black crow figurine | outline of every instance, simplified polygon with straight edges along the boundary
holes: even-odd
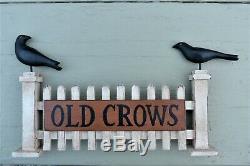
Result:
[[[62,69],[60,66],[57,66],[61,63],[60,62],[53,60],[45,56],[38,51],[26,45],[26,42],[32,37],[24,35],[19,35],[16,40],[15,45],[15,51],[17,59],[24,64],[30,66],[30,70],[31,72],[33,71],[32,66],[45,66],[53,68],[59,71]]]
[[[186,59],[194,63],[199,63],[199,70],[201,70],[201,64],[205,62],[209,61],[213,59],[223,59],[227,60],[236,61],[238,60],[238,55],[235,55],[227,54],[215,51],[203,48],[193,47],[188,44],[184,42],[180,42],[176,44],[172,47],[180,51]]]

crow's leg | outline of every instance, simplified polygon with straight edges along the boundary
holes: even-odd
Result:
[[[199,70],[201,70],[201,63],[199,63]]]
[[[30,72],[33,72],[33,69],[31,65],[30,68]]]

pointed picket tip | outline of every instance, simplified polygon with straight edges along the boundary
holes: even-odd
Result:
[[[123,85],[117,85],[117,90],[124,90],[125,88],[125,86]]]
[[[102,89],[102,100],[110,100],[110,90],[109,86],[103,86]]]
[[[133,85],[132,87],[132,91],[134,89],[137,89],[141,88],[137,85]]]
[[[80,98],[80,90],[79,86],[73,86],[71,89],[71,99],[74,100],[79,100]]]
[[[153,84],[149,84],[147,87],[147,91],[155,91],[155,86]]]
[[[77,85],[75,85],[70,88],[72,89],[76,89],[76,88],[80,89],[81,88]]]
[[[52,87],[48,85],[46,85],[43,89],[43,91],[51,91]]]
[[[94,91],[95,87],[96,86],[90,85],[87,87],[87,91]]]
[[[121,85],[120,85],[118,86],[117,87],[117,100],[124,100],[125,98],[125,86]]]
[[[95,100],[95,86],[91,85],[87,87],[87,100]]]
[[[165,89],[169,90],[169,87],[166,85],[162,85],[162,90]]]
[[[136,85],[133,85],[131,89],[132,90],[131,95],[131,99],[134,100],[139,100],[140,98],[140,87]]]
[[[126,86],[122,83],[118,83],[117,86],[117,87],[120,86]]]
[[[66,98],[66,94],[65,90],[66,90],[64,86],[60,85],[59,85],[57,89],[57,100],[65,100]]]
[[[43,88],[43,100],[51,100],[51,90],[52,90],[51,86],[47,85]]]
[[[153,84],[149,84],[147,88],[147,99],[150,100],[155,100],[156,97],[155,92],[155,86]]]
[[[180,84],[177,88],[177,99],[185,99],[185,86],[181,84],[181,86]]]
[[[148,84],[147,88],[155,88],[154,84],[150,83],[151,84]]]
[[[51,87],[50,85],[46,84],[44,87],[44,88]]]
[[[44,90],[47,91],[51,91],[52,87],[49,85],[45,85],[43,88],[43,92]]]
[[[102,91],[110,91],[110,87],[108,86],[102,86]]]
[[[78,86],[74,86],[72,87],[71,88],[71,92],[74,91],[72,92],[76,91],[80,91],[80,87]]]
[[[168,86],[167,85],[163,85],[161,89],[162,93],[162,99],[170,99],[170,90]]]
[[[65,87],[63,85],[59,85],[57,88],[57,91],[65,91]]]

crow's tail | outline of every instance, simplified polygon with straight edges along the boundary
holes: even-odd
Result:
[[[217,56],[218,58],[228,60],[235,61],[239,60],[238,55],[224,54],[219,55]]]
[[[58,66],[54,65],[56,66],[53,66],[51,67],[59,71],[62,70],[62,67]]]
[[[54,62],[57,66],[58,64],[59,66],[60,62],[54,60]]]
[[[49,62],[51,63],[48,64],[48,66],[55,69],[59,71],[62,70],[62,67],[59,66],[60,62],[58,62],[53,60]]]

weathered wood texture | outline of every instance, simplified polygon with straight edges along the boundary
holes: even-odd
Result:
[[[87,133],[88,137],[88,150],[95,150],[96,148],[96,132],[92,131],[88,131]],[[87,100],[95,100],[95,90],[94,86],[88,86],[87,91]],[[83,133],[82,135],[84,135],[84,133],[85,132],[80,132]]]
[[[65,131],[58,131],[57,133],[58,137],[57,148],[59,151],[62,151],[66,150],[66,140]],[[57,89],[57,100],[65,100],[66,98],[66,94],[65,90],[66,91],[64,86],[59,86]]]
[[[174,165],[180,165],[184,163],[191,165],[209,165],[213,164],[222,165],[249,165],[249,135],[246,131],[250,128],[248,115],[249,111],[249,62],[250,24],[249,20],[250,12],[250,6],[241,4],[200,4],[164,3],[137,4],[133,3],[101,3],[95,4],[24,4],[0,5],[0,19],[1,25],[0,52],[0,107],[1,153],[0,157],[1,163],[11,164],[15,163],[54,164],[61,164],[112,165],[126,164],[161,165],[165,164]],[[56,85],[63,83],[69,91],[73,83],[85,87],[92,83],[97,87],[96,91],[100,94],[100,85],[107,85],[113,86],[122,82],[125,86],[140,85],[145,90],[141,90],[141,98],[146,99],[145,87],[150,83],[157,85],[168,84],[170,89],[174,89],[178,83],[183,83],[186,88],[186,97],[191,100],[190,85],[186,77],[196,66],[191,63],[187,63],[184,58],[180,56],[178,52],[170,48],[176,42],[183,40],[197,46],[201,46],[240,55],[240,59],[237,63],[222,61],[212,61],[203,65],[203,69],[208,69],[213,76],[213,80],[209,82],[208,118],[210,123],[208,127],[210,143],[216,146],[221,153],[219,157],[201,158],[190,159],[189,155],[175,151],[164,153],[160,151],[151,152],[144,159],[132,153],[109,153],[81,151],[81,153],[69,151],[61,153],[49,152],[43,157],[38,160],[21,160],[10,158],[10,154],[21,144],[21,98],[20,84],[16,81],[20,73],[30,69],[16,61],[13,46],[16,36],[21,33],[28,34],[34,37],[30,44],[49,56],[63,62],[64,72],[58,72],[45,68],[34,68],[45,76],[45,84],[51,84],[55,95]],[[160,98],[159,93],[156,93],[156,97]],[[52,147],[57,145],[52,142]],[[52,138],[58,136],[52,134]],[[96,98],[101,99],[99,94]],[[114,93],[110,95],[115,98]]]
[[[103,86],[101,94],[103,101],[91,101],[81,100],[79,87],[75,86],[71,88],[71,100],[66,100],[66,91],[65,87],[61,85],[57,87],[57,97],[54,101],[51,96],[51,86],[46,86],[43,90],[43,102],[38,98],[40,89],[40,82],[42,82],[42,77],[40,77],[33,72],[25,72],[20,79],[23,88],[22,92],[23,106],[22,111],[24,112],[22,116],[23,122],[22,129],[23,127],[23,143],[21,149],[12,153],[12,157],[39,157],[39,150],[51,151],[51,140],[56,138],[58,151],[66,151],[67,140],[72,140],[72,150],[80,150],[81,139],[88,139],[88,149],[95,150],[95,141],[99,139],[110,142],[116,135],[124,135],[126,139],[134,139],[138,141],[142,139],[146,139],[150,141],[149,150],[156,150],[158,140],[162,140],[162,148],[169,151],[170,147],[171,139],[178,139],[178,150],[187,150],[187,139],[192,139],[194,142],[191,155],[196,156],[217,155],[216,151],[210,149],[208,145],[207,115],[208,82],[210,75],[204,70],[196,70],[189,76],[192,83],[193,101],[185,101],[185,87],[181,84],[177,89],[177,100],[156,100],[156,88],[151,83],[147,88],[147,100],[131,101],[140,99],[140,89],[137,85],[132,86],[132,100],[120,101],[125,99],[125,86],[117,86],[117,101],[111,101],[111,92],[109,86]],[[138,128],[130,127],[132,134],[131,136],[128,130],[126,135],[116,127],[112,126],[105,128],[101,125],[88,129],[84,132],[80,131],[73,131],[78,129],[76,128],[69,129],[61,127],[55,130],[51,129],[52,124],[48,123],[51,116],[51,112],[55,107],[59,105],[66,110],[66,105],[72,105],[71,116],[67,118],[73,121],[82,121],[81,115],[78,110],[79,105],[85,104],[92,108],[98,118],[102,117],[102,110],[109,104],[116,105],[122,103],[128,107],[130,113],[126,118],[131,119],[126,122],[133,124],[132,119],[130,115],[136,116],[132,113],[139,104],[145,107],[145,105],[157,105],[159,109],[163,105],[168,105],[170,117],[173,111],[171,108],[172,105],[178,105],[178,111],[174,113],[179,122],[175,129],[165,128],[165,130],[172,130],[171,132],[165,131],[155,125],[149,126],[150,122],[145,119],[145,126],[148,131],[144,131],[143,127],[140,132]],[[194,119],[193,117],[194,130],[186,130],[186,110],[193,109]],[[170,92],[167,86],[161,86],[161,98],[170,99]],[[65,118],[70,115],[61,109],[61,117],[54,118],[57,124],[60,123],[64,124]],[[95,94],[94,87],[90,86],[87,89],[87,100],[93,99]],[[117,121],[117,116],[113,111],[108,115],[112,122]],[[41,107],[43,117],[39,118],[37,113]],[[41,131],[37,128],[40,121],[43,127]],[[98,119],[95,124],[102,123],[103,119]],[[39,140],[43,139],[43,144],[39,147]],[[195,105],[185,107],[184,103]],[[167,121],[172,121],[165,113]],[[87,132],[91,132],[89,138]],[[178,127],[184,125],[184,128]],[[127,130],[124,126],[122,129]],[[168,126],[165,122],[164,126]],[[137,114],[137,117],[141,116]],[[31,124],[26,122],[32,122]],[[32,86],[34,84],[37,86]]]
[[[131,95],[131,99],[134,100],[139,100],[140,98],[140,90],[139,86],[133,85],[131,91],[132,89]],[[137,141],[141,141],[140,140],[143,134],[146,138],[147,137],[146,134],[146,132],[142,131],[132,131],[131,134],[131,138]]]
[[[148,136],[148,140],[152,141],[151,142],[149,148],[149,150],[155,150],[156,148],[156,132],[154,131],[149,131],[147,132]],[[149,85],[147,88],[147,99],[150,100],[155,100],[156,98],[155,91],[155,87],[153,85]]]
[[[181,150],[185,150],[187,149],[186,140],[187,142],[186,137],[186,132],[184,131],[179,131],[177,132],[178,136],[178,149]],[[183,85],[179,85],[181,86],[178,86],[177,91],[177,99],[185,99],[185,87]],[[198,102],[194,100],[195,101],[194,103]],[[203,98],[200,100],[204,100]],[[205,120],[204,123],[206,123]]]
[[[194,143],[195,148],[200,149],[206,149],[209,147],[208,142],[208,121],[207,117],[208,113],[207,107],[208,105],[207,101],[208,97],[208,80],[212,77],[206,72],[208,71],[198,71],[198,70],[193,72],[192,76],[190,76],[190,79],[192,83],[192,92],[193,100],[195,100],[195,110],[193,114],[193,120],[194,118],[193,124],[194,128],[196,131]]]
[[[46,151],[50,151],[51,149],[51,138],[52,132],[46,131],[44,131],[43,144],[43,150]],[[51,100],[51,86],[46,86],[43,90],[43,100]],[[44,112],[43,114],[43,121],[44,119]],[[43,131],[44,129],[44,123],[43,125]]]
[[[125,92],[126,94],[125,90],[125,86],[119,85],[121,86],[117,86],[116,91],[116,99],[119,100],[125,100]],[[127,131],[117,131],[117,136],[125,136],[125,133],[130,133]]]
[[[22,114],[23,112],[22,119],[22,146],[22,150],[27,151],[36,151],[36,150],[39,145],[38,140],[33,138],[37,138],[35,134],[38,129],[38,119],[39,121],[38,112],[36,108],[37,102],[38,101],[39,101],[40,84],[42,81],[42,77],[33,72],[34,73],[24,73],[19,79],[19,80],[22,84]]]
[[[19,78],[20,83],[21,81],[22,87],[22,139],[21,150],[16,152],[13,152],[13,156],[16,157],[38,157],[40,153],[38,149],[39,145],[39,141],[36,134],[38,130],[39,120],[39,116],[37,108],[37,102],[39,101],[40,85],[43,80],[43,78],[37,74],[33,72],[26,72],[21,76]]]
[[[169,131],[165,131],[163,132],[162,133],[162,148],[165,150],[170,150],[170,146],[171,144],[170,145],[171,138],[171,134],[170,136],[171,132]],[[162,90],[161,88],[162,93],[161,96],[162,94],[161,98],[164,99],[170,99],[170,91],[168,87],[169,86],[162,86]]]
[[[74,131],[73,133],[73,137],[72,142],[73,150],[80,150],[80,132],[78,131]],[[77,86],[75,86],[71,88],[71,100],[80,100],[80,88]],[[86,134],[87,134],[87,132],[83,133]]]

